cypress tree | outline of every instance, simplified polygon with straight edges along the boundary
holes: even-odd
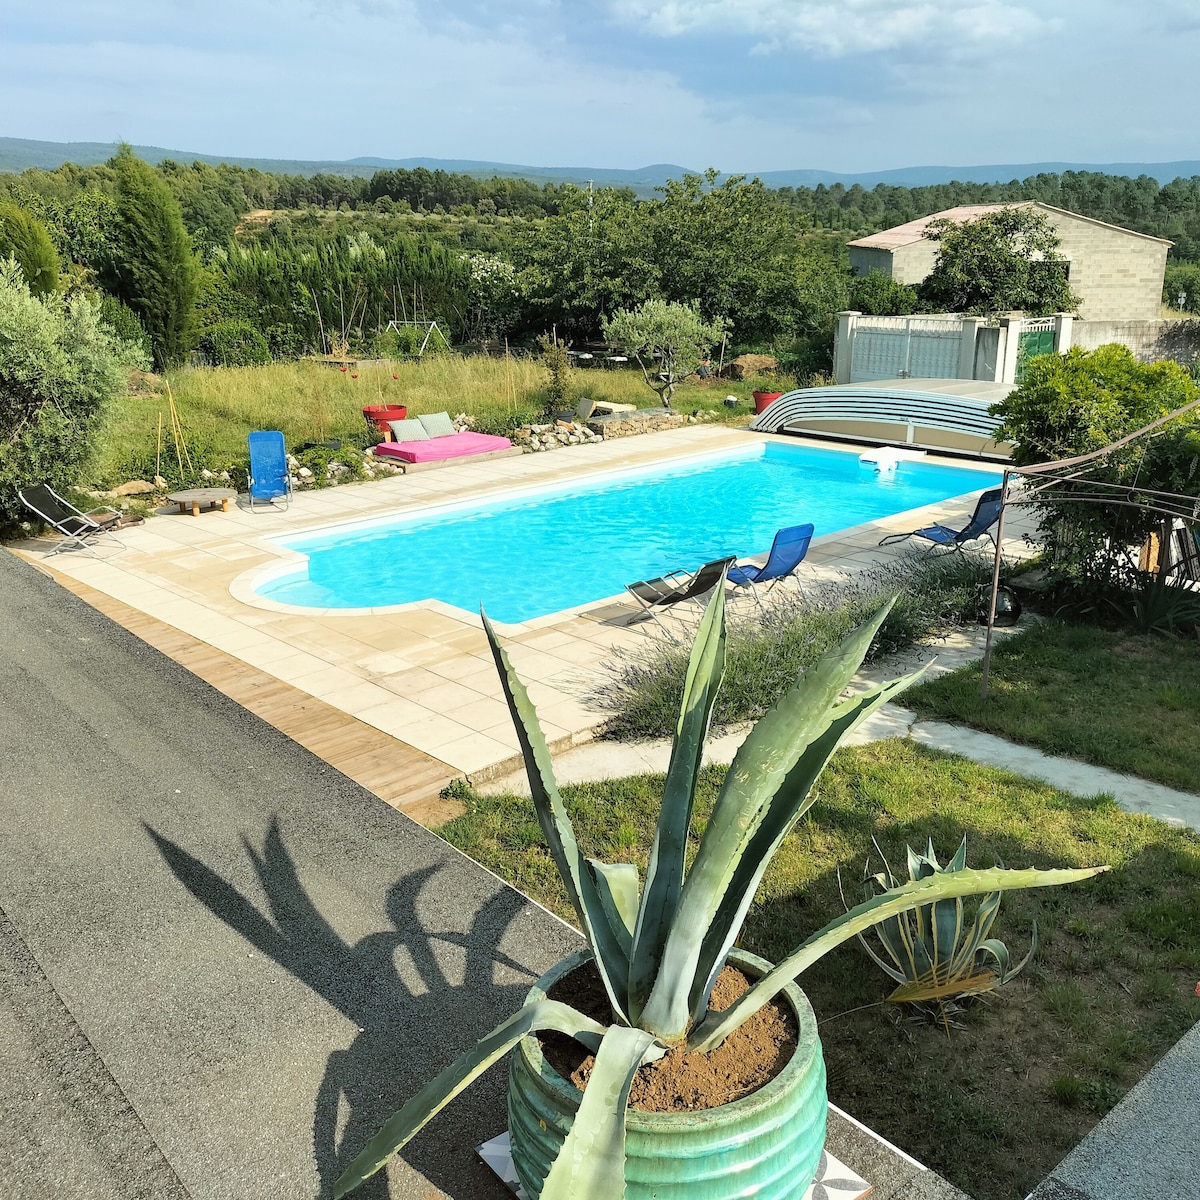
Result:
[[[108,273],[109,288],[139,316],[151,340],[155,364],[159,369],[182,361],[194,343],[193,313],[199,285],[199,269],[178,203],[164,182],[148,164],[137,158],[126,144],[109,163],[116,175],[116,214],[115,245]]]
[[[59,283],[59,258],[51,238],[44,224],[32,214],[14,204],[4,203],[0,205],[0,259],[15,257],[32,295],[43,297],[57,290]]]

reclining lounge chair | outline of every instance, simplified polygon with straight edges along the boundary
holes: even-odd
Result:
[[[915,536],[952,551],[960,551],[965,543],[986,536],[995,543],[995,539],[990,530],[999,518],[1002,505],[1001,489],[992,489],[982,493],[970,521],[959,531],[944,525],[938,524],[905,533],[886,536],[878,544],[882,546]]]
[[[70,549],[89,549],[92,538],[109,537],[120,547],[125,547],[112,531],[120,524],[122,513],[110,507],[99,508],[85,513],[72,505],[45,484],[18,490],[20,502],[43,521],[61,534],[64,540],[49,551],[49,556]]]
[[[700,599],[722,584],[727,570],[736,560],[733,555],[703,565],[693,573],[678,571],[656,578],[626,585],[626,589],[644,610],[633,619],[642,620],[649,616],[673,640],[678,640],[657,617],[655,609],[663,609],[693,599]]]
[[[769,583],[768,593],[782,579],[792,577],[807,554],[815,529],[811,522],[800,525],[779,530],[775,537],[765,565],[731,566],[727,576],[728,582],[736,587],[748,587],[760,609],[762,605],[756,586],[763,583]]]

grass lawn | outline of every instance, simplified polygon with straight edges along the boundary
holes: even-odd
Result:
[[[410,416],[444,410],[471,414],[482,432],[500,432],[543,419],[547,372],[537,360],[440,355],[403,363],[364,362],[356,374],[313,362],[276,363],[261,367],[185,369],[167,375],[190,454],[196,465],[220,471],[247,461],[246,436],[253,429],[281,429],[289,446],[336,438],[361,449],[372,442],[360,409],[373,404],[407,404]],[[165,386],[152,381],[151,387],[119,399],[98,439],[91,482],[108,487],[132,478],[152,478],[156,468],[160,413],[163,433],[163,475],[176,467]],[[651,408],[658,403],[639,371],[590,369],[573,371],[569,408],[582,396]],[[713,381],[702,386],[694,380],[679,386],[672,406],[685,414],[697,409],[715,412],[725,419],[744,421],[752,410],[752,382]],[[744,401],[739,414],[723,407],[725,395],[736,394]]]
[[[910,1022],[883,999],[893,986],[853,941],[828,956],[800,979],[818,1014],[833,1100],[978,1200],[1013,1200],[1025,1195],[1190,1025],[1200,1018],[1200,837],[1124,812],[1108,801],[1081,800],[1028,780],[898,741],[840,751],[819,784],[818,802],[778,853],[749,915],[741,944],[775,960],[841,910],[835,871],[841,867],[851,904],[860,897],[859,881],[874,835],[896,869],[903,871],[905,842],[921,848],[931,835],[943,861],[967,834],[968,864],[1049,867],[1109,863],[1114,871],[1079,886],[1006,895],[994,933],[1022,957],[1036,919],[1042,948],[1025,973],[996,994],[967,1008],[961,1030]],[[438,830],[453,844],[556,912],[571,918],[528,798],[464,795],[468,811]],[[647,776],[563,789],[585,853],[645,865],[663,778]],[[703,778],[696,819],[704,821],[725,769],[707,768]]]
[[[1066,755],[1193,793],[1200,793],[1200,641],[1114,631],[1047,620],[1000,642],[993,655],[987,702],[979,699],[981,664],[970,665],[907,692],[900,702],[926,716],[948,719],[1035,746],[1051,754]]]

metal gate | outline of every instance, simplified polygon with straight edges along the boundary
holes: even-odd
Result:
[[[855,383],[901,378],[955,378],[958,374],[962,321],[958,318],[886,317],[859,318],[852,343],[850,382]]]
[[[1053,318],[1026,321],[1023,322],[1018,337],[1018,346],[1015,379],[1017,386],[1024,382],[1028,361],[1034,357],[1055,352],[1055,334]]]

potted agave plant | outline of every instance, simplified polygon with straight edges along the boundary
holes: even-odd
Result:
[[[726,775],[689,869],[685,855],[705,737],[725,667],[724,588],[717,588],[701,622],[690,660],[657,829],[644,881],[632,864],[608,864],[583,856],[558,791],[536,712],[485,616],[486,628],[523,750],[538,818],[589,947],[554,967],[531,990],[527,1004],[431,1081],[385,1123],[335,1184],[334,1198],[345,1196],[380,1168],[446,1104],[501,1056],[515,1049],[507,1099],[513,1161],[527,1194],[546,1200],[646,1200],[650,1197],[707,1200],[754,1196],[801,1197],[814,1177],[824,1140],[826,1103],[824,1066],[812,1011],[792,980],[822,955],[871,927],[921,904],[972,894],[1079,881],[1108,868],[1061,870],[956,869],[894,887],[837,917],[775,966],[734,949],[735,940],[767,866],[790,830],[813,803],[811,787],[843,738],[870,714],[915,681],[915,674],[842,699],[890,604],[807,671],[750,733]],[[640,1068],[681,1049],[710,1054],[765,1005],[783,1000],[800,1027],[795,1051],[781,1071],[754,1093],[700,1112],[642,1112],[627,1108],[631,1085]],[[600,976],[611,1014],[601,1022],[546,994],[588,958]],[[545,1061],[536,1033],[565,1033],[595,1055],[582,1093]],[[739,966],[750,987],[720,1012],[709,1009],[714,983],[728,962]]]

